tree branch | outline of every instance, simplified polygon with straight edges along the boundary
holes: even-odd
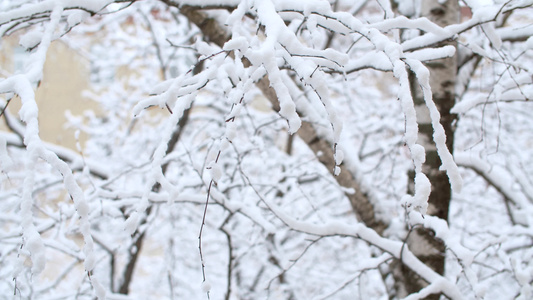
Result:
[[[357,180],[352,176],[345,166],[341,165],[341,172],[338,176],[334,176],[340,186],[348,188],[352,188],[358,192],[346,195],[350,201],[351,206],[356,214],[363,223],[377,232],[381,234],[386,226],[382,221],[376,219],[373,206],[367,195],[361,192],[361,187]],[[181,12],[195,24],[210,41],[221,47],[230,39],[230,35],[223,29],[219,23],[214,20],[209,18],[207,14],[203,12],[198,7],[184,6],[180,8]],[[315,154],[320,162],[333,174],[335,166],[334,153],[331,144],[319,135],[310,123],[303,122],[301,128],[297,133],[306,143]],[[279,105],[278,98],[275,91],[270,86],[270,82],[267,75],[256,83],[256,85],[270,102],[275,110],[279,110]]]

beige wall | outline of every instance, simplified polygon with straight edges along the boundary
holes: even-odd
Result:
[[[76,150],[75,130],[65,128],[65,113],[68,109],[74,115],[81,115],[85,109],[95,109],[95,104],[82,96],[82,92],[89,87],[89,62],[77,52],[73,50],[61,41],[56,41],[51,44],[48,52],[43,74],[43,79],[36,92],[36,99],[39,109],[40,136],[43,140]],[[0,62],[1,66],[0,77],[6,77],[14,71],[14,51],[18,41],[18,37],[10,37],[3,40],[0,49]],[[14,98],[9,105],[9,111],[18,118],[18,110],[20,106],[20,100]],[[7,130],[3,119],[0,123],[0,130]],[[80,134],[82,145],[85,137]]]

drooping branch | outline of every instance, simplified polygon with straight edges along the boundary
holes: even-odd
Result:
[[[376,218],[373,206],[368,196],[362,192],[361,184],[353,176],[345,166],[341,164],[341,172],[335,178],[337,182],[341,187],[353,189],[355,193],[346,194],[354,212],[365,225],[375,230],[381,234],[385,228],[385,224]],[[319,136],[317,132],[313,127],[311,123],[303,122],[301,127],[297,134],[308,146],[315,154],[320,162],[333,175],[335,167],[334,151],[331,144],[325,139]],[[277,105],[277,97],[274,90],[270,86],[267,76],[265,77],[256,84],[270,102],[276,107]]]
[[[385,224],[376,218],[373,206],[367,195],[361,192],[361,185],[350,173],[343,165],[340,165],[341,171],[339,175],[335,177],[339,185],[346,188],[351,188],[357,192],[347,195],[354,212],[364,224],[381,234],[385,228]],[[188,7],[181,7],[180,11],[191,20],[194,24],[198,26],[207,39],[221,47],[230,39],[229,35],[216,20],[212,19],[198,7],[186,6]],[[302,139],[317,156],[320,162],[333,174],[335,167],[334,151],[331,144],[325,139],[319,135],[310,123],[303,122],[302,126],[297,133]],[[273,107],[279,109],[278,97],[274,89],[270,85],[269,76],[265,76],[255,84],[261,90],[263,94],[271,103]]]

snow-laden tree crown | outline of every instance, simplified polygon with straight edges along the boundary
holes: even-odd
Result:
[[[0,114],[3,125],[0,135],[0,228],[0,292],[20,299],[336,299],[532,299],[533,178],[533,0],[484,1],[344,0],[252,0],[182,1],[176,0],[0,1]],[[50,63],[59,43],[85,62],[86,68],[70,66],[65,72],[86,78],[88,88],[65,100],[81,106],[90,98],[92,105],[81,114],[55,108],[52,118],[67,118],[63,128],[75,129],[73,149],[43,138],[43,110],[60,101],[41,92],[54,88],[66,91],[71,82],[51,82],[51,75],[59,66]],[[10,67],[23,56],[21,69]]]

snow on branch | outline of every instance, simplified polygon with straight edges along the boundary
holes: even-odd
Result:
[[[446,145],[446,135],[443,127],[440,122],[440,114],[438,109],[432,98],[432,94],[431,87],[429,83],[429,72],[425,66],[419,61],[410,59],[406,59],[407,64],[416,75],[419,83],[422,89],[425,103],[429,110],[433,129],[433,139],[435,142],[439,156],[442,161],[442,169],[446,171],[450,181],[453,191],[460,193],[463,184],[461,176],[452,155]]]
[[[51,18],[51,14],[55,8],[59,6],[63,7],[63,10],[80,10],[92,15],[102,11],[107,6],[112,3],[133,2],[136,0],[121,0],[117,1],[109,0],[96,0],[92,1],[74,0],[66,2],[55,0],[48,0],[35,3],[30,2],[23,4],[16,8],[4,12],[0,12],[0,36],[15,30],[25,27],[34,23],[39,23],[47,20]],[[78,14],[71,14],[66,19],[70,28],[80,23],[84,17]]]
[[[459,260],[460,269],[478,297],[475,259],[445,220],[425,215],[432,186],[423,168],[426,159],[411,87],[420,85],[429,114],[428,123],[433,129],[432,138],[454,192],[460,192],[463,183],[456,163],[474,170],[494,186],[518,208],[528,211],[533,195],[527,178],[529,170],[506,169],[457,154],[454,159],[446,146],[447,137],[440,122],[441,115],[433,99],[428,68],[422,63],[458,55],[457,47],[443,44],[479,29],[480,37],[459,43],[472,56],[506,67],[487,96],[483,91],[457,104],[451,113],[465,113],[479,104],[530,100],[533,96],[530,66],[517,58],[529,56],[533,43],[528,25],[515,31],[497,27],[503,14],[519,7],[531,6],[533,1],[509,1],[485,7],[466,1],[475,11],[472,20],[442,28],[425,18],[396,17],[389,1],[375,1],[371,19],[350,12],[349,6],[360,12],[363,2],[355,4],[317,0],[251,0],[73,1],[47,0],[28,4],[0,13],[0,36],[22,28],[31,28],[18,42],[32,52],[25,72],[0,81],[0,92],[16,94],[23,101],[19,114],[25,125],[10,126],[24,140],[18,142],[15,135],[0,135],[0,165],[9,182],[14,162],[24,161],[20,199],[16,191],[4,194],[21,206],[20,215],[12,221],[21,227],[23,248],[17,251],[24,255],[30,254],[32,275],[44,270],[46,248],[62,248],[46,241],[36,210],[46,215],[45,208],[36,207],[36,190],[41,191],[39,167],[45,165],[55,175],[53,184],[46,180],[42,185],[60,185],[61,179],[74,204],[64,208],[76,235],[80,231],[84,244],[82,251],[65,248],[64,253],[83,263],[94,294],[103,299],[106,290],[117,292],[116,283],[124,280],[127,294],[137,257],[146,257],[142,244],[164,248],[163,271],[157,274],[157,288],[164,284],[159,275],[168,276],[169,295],[176,297],[175,261],[191,261],[173,246],[186,246],[185,237],[175,233],[189,231],[202,220],[198,241],[202,266],[221,249],[229,253],[227,261],[213,261],[212,287],[206,279],[203,289],[215,296],[220,290],[220,274],[228,274],[226,298],[251,297],[273,265],[285,270],[275,279],[285,288],[291,275],[272,253],[256,255],[265,249],[298,248],[303,244],[292,238],[345,236],[376,252],[374,258],[357,264],[343,280],[328,284],[340,291],[367,270],[400,261],[429,284],[409,296],[413,300],[439,292],[452,299],[463,298],[454,277],[440,275],[413,254],[416,249],[402,240],[406,226],[419,225],[434,231],[436,239]],[[137,75],[98,96],[110,111],[108,119],[90,116],[98,127],[91,138],[93,158],[86,159],[78,153],[45,143],[39,138],[38,109],[33,85],[42,79],[44,61],[50,43],[93,14],[97,15],[80,35],[105,35],[106,25],[112,24],[119,47],[109,56],[129,61],[130,50],[139,56],[129,66]],[[249,286],[231,281],[233,275],[244,270],[256,276],[248,294],[240,294],[231,285]],[[405,169],[415,166],[414,195],[405,195]],[[109,270],[109,287],[103,288],[91,271]],[[383,157],[391,156],[390,178],[381,181]],[[526,41],[520,53],[506,53],[507,42]],[[477,62],[468,65],[471,72],[459,74],[466,91]],[[126,7],[131,3],[133,7],[109,18],[104,15],[106,8]],[[63,226],[63,211],[48,213],[58,227]],[[370,131],[395,137],[389,141],[373,141]],[[528,284],[521,264],[514,266],[523,287]],[[265,96],[269,101],[261,112],[253,106]],[[128,278],[118,273],[125,256]],[[21,258],[14,273],[16,278],[24,269]],[[154,106],[162,108],[161,114],[143,111]],[[287,128],[290,134],[298,133],[300,138],[285,140]],[[26,156],[20,159],[9,152],[15,148]],[[250,255],[255,268],[243,269]],[[362,155],[366,143],[371,144],[368,156]],[[113,244],[112,233],[124,238]],[[525,226],[516,236],[530,234]],[[116,125],[132,117],[128,126]],[[222,231],[228,240],[216,240]],[[417,31],[417,37],[401,35]],[[83,167],[84,173],[79,176],[75,171]],[[201,31],[190,28],[195,23]]]
[[[425,32],[429,32],[439,36],[445,36],[450,34],[447,30],[437,25],[426,18],[409,19],[404,16],[399,16],[394,18],[393,18],[371,24],[370,27],[375,28],[383,32],[389,31],[393,29],[417,29]]]
[[[335,110],[329,99],[329,90],[325,83],[323,76],[325,70],[334,70],[339,73],[352,72],[367,67],[385,70],[392,70],[400,83],[399,95],[406,119],[406,142],[411,152],[416,172],[415,195],[410,204],[425,211],[430,190],[430,183],[420,169],[425,159],[424,148],[416,143],[418,136],[418,126],[413,101],[411,97],[406,67],[414,70],[424,88],[424,98],[430,111],[430,115],[435,132],[433,136],[443,163],[443,169],[447,170],[453,189],[459,192],[461,188],[461,178],[451,155],[445,144],[446,138],[442,127],[439,121],[440,115],[432,99],[428,79],[427,70],[419,62],[454,56],[455,48],[449,45],[441,48],[419,50],[412,53],[404,53],[407,46],[396,43],[379,30],[385,31],[397,28],[416,28],[425,30],[429,34],[436,36],[442,41],[455,34],[447,28],[443,29],[424,18],[411,20],[404,17],[390,18],[380,23],[367,25],[351,15],[343,12],[333,12],[330,6],[321,1],[315,2],[258,1],[250,3],[250,7],[241,3],[228,19],[228,25],[233,27],[233,38],[228,41],[224,49],[237,51],[250,62],[252,66],[264,66],[269,76],[270,85],[276,92],[280,106],[280,114],[288,120],[290,133],[295,132],[300,126],[300,118],[296,112],[296,106],[281,75],[280,64],[293,70],[304,85],[310,86],[323,104],[333,130],[332,142],[335,146],[341,134],[342,124],[336,116]],[[303,45],[292,31],[288,29],[278,12],[292,12],[301,14],[305,20],[313,16],[313,22],[329,31],[351,36],[362,36],[373,44],[376,52],[370,52],[366,57],[355,59],[330,49],[318,50]],[[247,12],[256,16],[257,26],[263,26],[266,38],[262,40],[241,34],[241,28],[234,26]],[[343,160],[339,158],[338,165]]]
[[[491,165],[480,158],[467,153],[456,153],[454,156],[458,165],[473,170],[481,176],[497,190],[504,197],[510,201],[519,209],[525,209],[530,207],[531,200],[533,195],[523,195],[529,190],[520,191],[515,188],[515,182],[517,181],[511,173],[500,166],[496,165]]]
[[[33,192],[35,181],[35,169],[39,159],[43,159],[63,176],[63,183],[73,202],[80,219],[80,231],[83,237],[84,266],[89,275],[94,268],[96,263],[94,252],[94,243],[92,238],[89,218],[90,208],[81,189],[73,175],[70,167],[53,152],[49,150],[39,137],[38,112],[38,106],[35,99],[35,93],[32,86],[32,82],[37,82],[41,80],[47,52],[64,10],[56,1],[43,3],[51,5],[50,21],[46,24],[45,29],[37,48],[31,55],[25,73],[13,76],[0,81],[0,92],[4,93],[11,92],[19,96],[22,104],[19,114],[22,121],[26,123],[24,134],[24,141],[27,151],[27,159],[25,168],[26,174],[24,179],[22,196],[20,201],[22,221],[22,245],[21,252],[25,250],[29,251],[32,262],[32,273],[36,275],[43,271],[46,262],[45,253],[45,248],[40,235],[35,227],[32,209],[34,202]],[[106,296],[96,279],[92,284],[98,292],[97,297],[102,298]],[[13,275],[15,279],[22,270],[19,266]]]
[[[279,207],[265,197],[260,197],[281,221],[293,230],[319,236],[336,236],[334,235],[348,236],[364,240],[370,244],[375,246],[390,254],[401,261],[430,284],[432,292],[441,293],[452,299],[463,299],[462,294],[456,284],[437,273],[420,261],[402,242],[396,241],[381,237],[378,233],[360,223],[355,226],[333,221],[323,224],[316,224],[297,220],[287,214]]]

